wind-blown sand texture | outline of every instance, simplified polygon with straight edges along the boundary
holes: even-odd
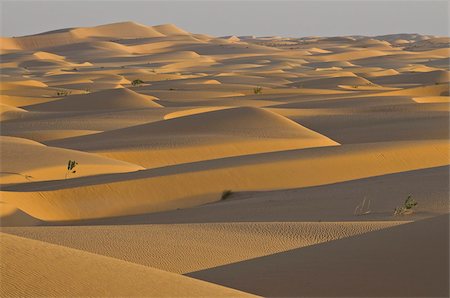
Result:
[[[449,295],[448,245],[449,241],[449,64],[449,38],[408,34],[379,36],[307,37],[302,38],[234,36],[218,37],[191,33],[172,25],[149,26],[127,22],[88,28],[72,28],[0,40],[1,67],[0,98],[1,131],[0,148],[1,297],[65,296],[224,297],[256,296],[284,297],[441,297]],[[409,194],[419,203],[412,215],[393,216],[394,208],[401,206]],[[66,169],[69,159],[79,162],[73,170]],[[357,209],[365,201],[363,212]]]

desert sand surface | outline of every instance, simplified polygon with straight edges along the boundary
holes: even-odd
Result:
[[[73,296],[206,297],[445,297],[449,295],[449,187],[450,151],[449,37],[410,34],[376,36],[304,37],[211,36],[187,31],[172,24],[149,26],[130,21],[93,27],[71,28],[0,40],[1,71],[0,94],[0,150],[1,297]],[[394,215],[394,209],[402,206],[409,195],[419,204],[406,214]]]

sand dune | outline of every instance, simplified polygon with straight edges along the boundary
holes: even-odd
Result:
[[[19,132],[10,133],[18,137],[33,140],[39,142],[45,142],[73,137],[92,134],[98,133],[101,131],[91,130],[87,130],[65,129],[56,129],[42,130],[22,130]],[[8,135],[8,132],[4,132],[5,135]]]
[[[448,214],[439,217],[398,226],[375,232],[290,251],[188,274],[190,276],[264,296],[272,296],[276,295],[287,296],[299,295],[304,296],[338,296],[347,297],[371,295],[397,297],[413,296],[426,297],[432,296],[443,297],[448,294],[449,277],[448,264]],[[264,267],[264,275],[257,274]],[[325,280],[328,287],[322,286]]]
[[[164,35],[159,32],[154,28],[146,26],[133,22],[124,22],[120,23],[117,23],[99,26],[91,28],[79,28],[71,30],[71,33],[80,38],[95,37],[106,37],[125,38],[148,37],[160,37]]]
[[[289,84],[292,86],[303,88],[303,87],[310,88],[319,88],[317,87],[331,89],[339,87],[341,85],[347,85],[356,86],[356,87],[369,85],[373,84],[368,80],[360,77],[354,76],[349,77],[339,77],[323,78],[311,80],[306,80]]]
[[[312,132],[292,121],[277,114],[262,109],[250,107],[239,107],[239,108],[216,110],[218,111],[208,111],[196,114],[134,127],[126,128],[122,131],[114,131],[102,133],[102,137],[98,136],[86,137],[82,143],[87,144],[96,140],[103,139],[105,141],[114,139],[115,145],[111,144],[107,145],[108,148],[114,148],[114,146],[122,147],[119,140],[115,136],[124,135],[128,138],[142,138],[143,133],[153,136],[179,135],[181,137],[184,135],[205,135],[209,134],[239,136],[246,137],[291,138],[295,139],[300,138],[304,139],[317,137],[318,135]],[[124,143],[129,143],[130,139],[126,139]],[[64,144],[70,144],[69,140]]]
[[[117,130],[48,142],[55,146],[99,153],[105,156],[149,167],[167,166],[179,163],[189,162],[240,155],[291,149],[338,145],[337,143],[288,119],[276,114],[258,108],[243,107],[231,109],[222,109],[215,111],[210,111]]]
[[[447,84],[436,84],[432,85],[427,85],[418,87],[408,88],[402,90],[392,91],[384,93],[383,92],[383,96],[405,96],[403,95],[410,96],[448,96],[449,94],[449,85]]]
[[[93,93],[69,96],[59,100],[35,105],[27,106],[27,110],[34,111],[74,111],[113,110],[149,108],[161,107],[156,103],[152,101],[156,98],[149,96],[140,94],[131,90],[123,88],[101,91],[97,93]]]
[[[392,76],[385,76],[376,78],[372,78],[372,81],[377,84],[387,85],[392,84],[418,84],[422,85],[446,83],[450,82],[449,71],[436,70],[438,71],[423,72],[419,73],[405,73],[399,74]]]
[[[449,164],[449,146],[446,140],[436,141],[396,142],[327,147],[316,149],[293,150],[236,157],[128,173],[49,182],[18,185],[4,188],[2,195],[4,200],[35,217],[46,220],[72,220],[136,214],[182,208],[219,200],[223,190],[230,189],[240,191],[261,189],[265,190],[319,185],[411,170],[440,166]],[[57,206],[52,204],[55,200],[61,203]],[[329,164],[333,164],[333,171],[329,170]]]
[[[0,140],[2,149],[1,154],[2,160],[7,160],[10,162],[1,164],[1,174],[2,184],[17,183],[32,181],[40,181],[58,179],[65,179],[67,173],[67,178],[105,173],[135,171],[143,168],[136,165],[106,158],[88,153],[46,146],[42,144],[26,139],[2,136]],[[80,165],[76,170],[76,174],[68,173],[67,168],[67,164],[69,160],[76,160]]]
[[[189,32],[172,24],[150,26],[128,21],[91,27],[65,28],[28,36],[0,37],[2,77],[0,84],[1,159],[0,224],[2,228],[1,258],[2,284],[0,296],[56,296],[235,297],[247,295],[219,284],[268,297],[332,296],[352,297],[383,296],[443,296],[448,289],[447,246],[449,204],[449,54],[448,37],[414,34],[393,34],[378,36],[289,37],[283,36],[214,36]],[[401,206],[409,195],[419,203],[409,215],[393,215],[393,209]],[[73,172],[66,170],[69,159],[79,162]]]
[[[371,232],[405,223],[403,222],[308,222],[298,223],[286,222],[282,223],[246,222],[248,223],[156,225],[77,227],[46,227],[24,228],[5,228],[3,232],[60,245],[111,257],[163,270],[182,274],[251,259],[290,250]],[[149,243],[153,243],[145,250],[139,249]],[[137,252],[131,255],[126,253],[130,251]]]
[[[178,296],[201,297],[211,296],[220,297],[252,297],[252,295],[205,282],[147,267],[107,257],[33,240],[22,238],[1,233],[0,237],[2,241],[1,249],[2,261],[1,265],[2,277],[1,295],[10,297],[39,296],[104,296],[115,297],[124,296],[171,297]]]
[[[26,110],[12,106],[5,104],[0,103],[0,112],[1,120],[3,121],[13,119],[21,118],[23,115],[23,114],[27,112]]]

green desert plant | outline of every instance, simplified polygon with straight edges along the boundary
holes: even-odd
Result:
[[[362,215],[366,215],[370,213],[371,213],[370,206],[371,201],[370,200],[366,200],[366,197],[364,197],[364,198],[361,204],[360,204],[355,208],[354,215],[360,216]],[[366,203],[367,201],[367,205]]]
[[[66,180],[68,175],[68,174],[73,173],[73,174],[76,173],[76,169],[75,171],[74,169],[78,164],[79,163],[74,160],[69,160],[67,166],[67,171],[65,177]]]
[[[254,88],[253,89],[254,94],[261,94],[262,92],[262,87],[258,86]]]
[[[405,201],[403,205],[403,206],[395,208],[394,213],[394,215],[406,215],[411,214],[415,211],[414,210],[413,208],[419,204],[412,198],[412,195],[409,195]]]
[[[233,193],[231,190],[225,190],[222,192],[221,199],[221,200],[225,200],[229,198]]]
[[[136,79],[131,82],[132,86],[138,86],[144,83],[145,82],[139,79]]]

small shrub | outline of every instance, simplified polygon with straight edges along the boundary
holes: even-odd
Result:
[[[366,201],[366,197],[365,196],[362,202],[362,203],[355,208],[354,215],[360,216],[362,215],[366,215],[370,213],[371,213],[370,206],[371,201],[369,200]],[[367,201],[367,205],[366,203]]]
[[[138,86],[144,83],[145,82],[139,79],[136,79],[131,82],[131,83],[133,87]]]
[[[233,193],[231,190],[225,190],[222,192],[221,199],[221,200],[225,200],[229,198]]]
[[[60,90],[56,92],[56,95],[59,96],[67,96],[71,94],[71,91],[67,90]]]
[[[261,94],[262,92],[262,87],[258,86],[254,88],[253,89],[254,94]]]
[[[78,165],[78,164],[79,163],[74,160],[69,160],[67,166],[67,173],[66,171],[65,179],[67,179],[68,174],[72,173],[75,174],[76,172],[77,171],[73,169]]]
[[[395,208],[394,211],[394,215],[406,215],[411,214],[414,212],[413,208],[419,204],[413,199],[412,200],[412,195],[409,195],[405,201],[403,206]]]

